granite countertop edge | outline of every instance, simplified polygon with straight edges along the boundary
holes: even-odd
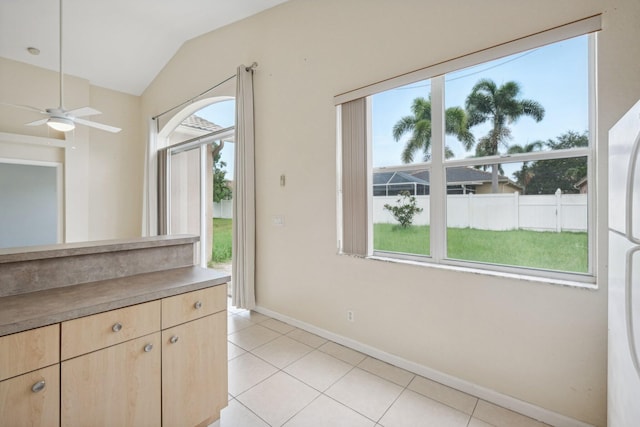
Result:
[[[83,255],[88,255],[109,252],[129,250],[144,249],[156,247],[192,244],[199,240],[198,236],[188,235],[161,235],[142,238],[122,239],[72,243],[0,249],[0,264],[14,262],[20,262]]]
[[[0,337],[77,318],[160,299],[227,283],[230,279],[229,275],[218,271],[191,266],[156,272],[129,276],[16,295],[0,297]]]

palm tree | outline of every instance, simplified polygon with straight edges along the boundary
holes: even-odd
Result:
[[[519,182],[523,187],[523,194],[527,194],[526,190],[529,183],[533,177],[534,173],[529,166],[529,161],[524,161],[522,167],[520,171],[514,173]],[[525,144],[524,146],[518,145],[513,145],[509,147],[507,153],[509,154],[528,153],[541,150],[545,144],[541,141],[536,141],[534,142]]]
[[[470,127],[489,121],[493,126],[487,135],[479,139],[476,148],[476,153],[487,155],[498,155],[500,146],[508,147],[507,143],[511,136],[511,131],[508,125],[515,122],[523,115],[529,116],[538,122],[543,119],[545,110],[539,103],[533,100],[517,98],[521,91],[520,85],[512,80],[498,87],[492,79],[481,79],[473,86],[471,94],[467,97],[465,105]],[[492,164],[492,192],[498,192],[498,164]]]
[[[401,156],[403,163],[409,163],[413,162],[415,153],[422,150],[424,154],[423,159],[426,161],[430,159],[431,139],[431,101],[422,97],[414,98],[411,109],[412,115],[403,117],[394,125],[392,133],[395,141],[399,141],[402,136],[407,133],[411,133],[410,137],[407,141]],[[445,133],[456,136],[467,150],[473,146],[474,138],[469,129],[466,112],[461,107],[451,107],[445,110]],[[445,147],[445,156],[448,158],[453,156],[453,153],[449,147]]]

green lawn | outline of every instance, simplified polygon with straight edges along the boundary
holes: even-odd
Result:
[[[447,234],[448,258],[473,261],[574,272],[588,272],[588,244],[587,233],[581,232],[540,232],[523,230],[503,231],[495,231],[464,228],[449,228]],[[374,249],[379,250],[424,255],[429,255],[429,226],[414,226],[404,229],[392,224],[374,224]]]
[[[232,258],[232,219],[227,219],[213,218],[213,245],[211,263],[224,263]]]

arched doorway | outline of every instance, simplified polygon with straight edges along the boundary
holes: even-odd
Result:
[[[197,249],[199,265],[225,270],[231,275],[231,242],[233,179],[234,160],[233,155],[233,142],[235,127],[235,98],[226,96],[203,99],[191,104],[172,117],[158,134],[158,144],[166,157],[165,196],[167,201],[164,205],[167,234],[194,234],[200,236],[200,242]]]

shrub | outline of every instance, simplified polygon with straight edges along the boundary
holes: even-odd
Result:
[[[389,211],[399,223],[402,228],[406,228],[412,224],[414,215],[423,211],[423,208],[417,207],[415,195],[414,197],[407,191],[403,191],[399,193],[399,197],[397,200],[397,205],[393,206],[389,204],[384,204],[384,209]]]

